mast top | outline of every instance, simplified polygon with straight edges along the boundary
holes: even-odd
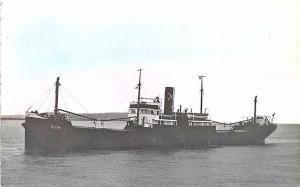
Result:
[[[202,79],[207,76],[205,75],[198,75],[199,80],[200,79]]]

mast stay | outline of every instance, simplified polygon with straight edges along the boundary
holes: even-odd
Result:
[[[59,77],[57,77],[55,84],[55,100],[54,115],[58,115],[59,113],[59,111],[65,112],[67,113],[81,117],[95,121],[114,121],[128,119],[133,118],[131,117],[122,118],[106,119],[98,119],[91,117],[80,114],[79,114],[65,110],[61,109],[58,108],[58,104],[59,90],[59,86],[61,85],[59,81]],[[140,85],[140,80],[139,83],[139,88],[141,84]],[[139,94],[140,96],[140,92],[139,90]],[[141,75],[140,76],[141,78]]]

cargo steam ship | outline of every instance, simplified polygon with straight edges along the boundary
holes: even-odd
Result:
[[[76,115],[87,119],[87,120],[104,122],[108,120],[98,119],[64,110],[58,108],[58,96],[60,83],[58,77],[55,84],[55,105],[53,113],[39,113],[36,111],[26,112],[25,121],[22,125],[25,130],[25,149],[33,151],[60,151],[96,149],[132,149],[152,147],[156,148],[185,147],[206,147],[212,145],[234,145],[257,144],[263,144],[266,137],[276,129],[276,125],[272,123],[267,117],[256,116],[256,98],[255,101],[255,114],[253,118],[249,120],[239,122],[236,124],[227,124],[215,122],[209,119],[207,113],[202,113],[203,77],[200,77],[201,81],[201,108],[200,113],[193,113],[186,110],[182,111],[181,107],[174,113],[174,103],[175,89],[172,87],[165,87],[164,110],[161,109],[161,101],[158,97],[152,98],[140,98],[141,84],[141,69],[139,70],[138,95],[138,100],[130,103],[127,124],[124,129],[119,130],[106,128],[84,127],[74,126],[68,116],[68,114]],[[109,119],[111,121],[126,120],[123,118]],[[219,129],[219,127],[230,127],[225,129]]]

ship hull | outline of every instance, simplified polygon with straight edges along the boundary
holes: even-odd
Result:
[[[268,125],[258,125],[256,126],[254,125],[246,127],[237,128],[236,130],[216,131],[215,135],[214,135],[212,143],[216,145],[261,145],[265,144],[265,140],[277,127],[276,125],[272,124]]]
[[[134,148],[161,147],[207,147],[210,143],[211,134],[214,134],[215,130],[215,126],[190,127],[186,126],[168,126],[158,125],[151,128],[142,127],[123,130],[117,130],[101,128],[73,127],[70,121],[64,120],[47,119],[31,118],[27,117],[25,123],[22,124],[25,130],[25,149],[28,150],[55,151],[84,150],[93,149],[130,149]]]

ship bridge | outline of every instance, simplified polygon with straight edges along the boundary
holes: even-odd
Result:
[[[145,126],[151,126],[154,120],[158,118],[160,113],[161,113],[161,104],[158,97],[154,98],[142,98],[142,100],[138,105],[138,102],[134,101],[130,102],[128,114],[128,117],[137,117],[137,110],[139,106],[139,116],[140,114],[139,124],[143,124]]]

